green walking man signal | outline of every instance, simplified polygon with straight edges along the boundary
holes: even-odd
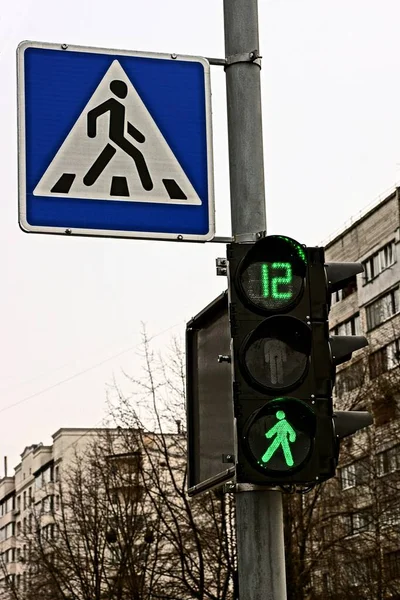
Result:
[[[266,438],[269,439],[276,435],[275,439],[271,444],[261,459],[262,463],[267,463],[272,457],[278,448],[282,446],[284,456],[287,466],[292,467],[294,463],[290,447],[289,442],[294,443],[296,439],[296,433],[285,417],[285,412],[279,409],[276,413],[277,423],[265,433]]]

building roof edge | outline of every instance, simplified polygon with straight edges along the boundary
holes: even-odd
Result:
[[[357,217],[352,217],[344,223],[342,227],[337,230],[326,239],[321,242],[321,245],[326,249],[332,246],[341,238],[346,234],[359,225],[359,224],[370,216],[382,206],[391,200],[396,196],[399,186],[395,186],[394,188],[391,188],[370,203],[359,212]]]

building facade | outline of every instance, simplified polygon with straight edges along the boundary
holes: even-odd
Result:
[[[326,262],[362,262],[365,272],[354,277],[344,290],[333,294],[330,315],[330,330],[333,335],[367,335],[369,347],[355,352],[350,362],[338,367],[334,395],[334,403],[337,410],[369,410],[374,416],[374,425],[342,441],[337,476],[318,491],[311,539],[308,543],[311,569],[309,597],[321,599],[362,598],[374,600],[400,599],[400,369],[400,189],[396,188],[371,209],[336,236],[325,247]]]
[[[0,481],[0,600],[124,600],[128,598],[183,600],[202,596],[204,589],[214,600],[232,600],[236,558],[233,534],[233,503],[223,494],[211,493],[189,502],[186,493],[186,437],[184,433],[156,433],[133,427],[118,427],[114,429],[61,429],[54,434],[52,446],[38,444],[26,447],[12,477],[5,476]]]
[[[27,586],[28,571],[25,567],[30,550],[26,532],[32,531],[34,514],[32,509],[33,505],[40,508],[43,536],[51,538],[54,533],[54,520],[51,515],[60,508],[60,497],[57,492],[61,468],[68,468],[77,453],[84,450],[103,429],[61,428],[53,436],[53,444],[47,447],[41,443],[27,446],[21,455],[21,462],[17,465],[13,476],[8,476],[6,464],[4,477],[0,481],[0,597],[10,597],[9,589],[14,587],[23,593]]]

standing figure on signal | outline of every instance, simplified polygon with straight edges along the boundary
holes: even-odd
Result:
[[[87,129],[88,137],[92,138],[96,137],[97,132],[96,125],[98,117],[104,113],[109,112],[109,138],[117,147],[121,149],[133,159],[141,182],[143,187],[147,192],[153,189],[153,183],[145,160],[142,152],[131,143],[125,136],[125,130],[135,140],[140,143],[145,142],[145,136],[129,122],[126,123],[125,115],[126,111],[124,104],[114,98],[110,98],[90,111],[87,116]],[[116,153],[116,147],[108,143],[83,178],[84,185],[92,186]],[[110,89],[113,94],[121,99],[127,98],[128,90],[127,86],[122,80],[113,80],[110,84]]]

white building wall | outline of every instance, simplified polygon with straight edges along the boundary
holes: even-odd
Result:
[[[0,531],[8,525],[12,526],[13,534],[4,539],[0,539],[0,600],[4,597],[4,581],[6,573],[21,585],[23,584],[24,568],[23,558],[27,551],[26,542],[23,533],[25,528],[29,528],[29,521],[32,517],[30,508],[32,501],[39,506],[44,498],[55,493],[54,483],[48,480],[49,469],[52,469],[54,482],[55,469],[68,469],[75,457],[76,453],[84,452],[85,448],[93,439],[106,430],[100,429],[61,428],[53,436],[53,444],[45,447],[42,443],[27,446],[21,454],[21,461],[15,468],[14,476],[0,478],[0,507],[8,496],[13,497],[12,509],[2,515],[0,509]],[[13,549],[13,553],[9,556],[8,551]]]

